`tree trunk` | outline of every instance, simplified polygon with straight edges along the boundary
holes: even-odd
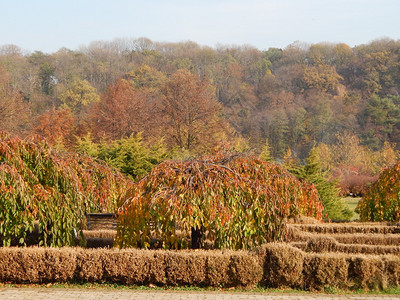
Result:
[[[202,229],[197,229],[193,227],[191,229],[191,248],[194,249],[199,249],[202,247],[204,239],[204,234]]]

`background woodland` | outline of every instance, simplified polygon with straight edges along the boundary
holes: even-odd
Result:
[[[273,48],[263,51],[250,46],[219,46],[212,48],[191,42],[173,43],[154,42],[145,38],[133,39],[119,39],[108,42],[96,41],[77,50],[62,49],[50,54],[40,52],[26,53],[16,45],[0,46],[0,129],[21,137],[41,134],[51,146],[85,153],[105,160],[136,180],[150,171],[153,166],[168,158],[183,158],[212,153],[217,148],[231,147],[240,152],[250,151],[268,160],[275,160],[294,172],[312,156],[327,177],[340,177],[342,193],[360,193],[357,187],[361,182],[372,181],[381,170],[397,161],[400,135],[400,41],[382,39],[352,48],[342,43],[334,44],[322,43],[309,45],[296,42],[283,49]]]

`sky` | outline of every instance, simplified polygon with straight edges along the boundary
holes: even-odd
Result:
[[[383,38],[400,40],[400,0],[239,0],[83,0],[0,0],[0,45],[14,44],[31,53],[36,50],[51,54],[63,47],[76,51],[82,46],[86,46],[95,41],[111,41],[118,38],[135,38],[146,37],[155,42],[178,42],[193,41],[202,46],[235,45],[250,45],[264,51],[271,47],[283,48],[295,42],[310,44],[323,42],[338,43],[345,43],[352,47]]]

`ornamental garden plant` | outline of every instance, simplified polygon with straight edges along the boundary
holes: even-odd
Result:
[[[134,247],[149,248],[158,243],[158,246],[169,249],[175,249],[204,247],[207,240],[212,248],[231,249],[249,249],[267,242],[284,240],[286,233],[286,220],[297,215],[306,215],[322,220],[323,207],[314,186],[300,181],[280,166],[266,162],[256,157],[241,155],[218,154],[214,156],[184,161],[167,161],[155,167],[149,174],[139,181],[129,190],[121,203],[118,212],[119,225],[115,242],[118,247]]]
[[[85,226],[86,219],[84,214],[92,212],[116,212],[118,200],[133,183],[116,170],[92,158],[74,153],[58,151],[50,147],[43,139],[36,137],[28,139],[22,139],[0,132],[0,243],[5,246],[14,245],[25,245],[27,236],[30,232],[34,231],[35,223],[38,228],[38,235],[39,245],[57,247],[75,244],[75,235],[74,231],[79,233]]]
[[[357,206],[357,209],[360,214],[361,221],[383,221],[398,222],[400,219],[400,162],[397,162],[394,166],[387,168],[380,173],[378,180],[367,189],[364,196]]]

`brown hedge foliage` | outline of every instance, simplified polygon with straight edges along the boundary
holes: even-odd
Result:
[[[114,241],[114,239],[116,235],[116,230],[84,230],[82,231],[83,235],[83,240],[80,244],[85,246],[87,248],[109,248],[113,247]]]
[[[357,244],[346,244],[338,243],[335,239],[321,238],[313,238],[306,242],[291,242],[290,245],[299,249],[306,252],[322,253],[323,252],[333,252],[351,254],[361,254],[384,255],[400,255],[400,246],[371,245]]]
[[[124,251],[113,250],[109,251],[100,250],[96,250],[102,254],[103,272],[103,280],[111,282],[116,282],[124,284],[153,284],[162,285],[167,283],[166,273],[166,269],[168,266],[166,263],[167,253],[160,251],[132,251],[128,250]],[[189,266],[185,265],[186,269]],[[174,284],[172,281],[170,284]]]
[[[80,251],[77,258],[76,267],[76,277],[83,281],[93,282],[94,281],[100,281],[103,277],[103,266],[102,253],[103,252],[89,249],[85,251]]]
[[[328,236],[324,236],[322,237],[318,236],[312,238],[308,240],[306,248],[308,252],[319,252],[317,253],[324,252],[333,252],[337,251],[337,241],[332,237]]]
[[[389,235],[379,234],[373,235],[375,234],[356,234],[354,235],[334,235],[333,237],[339,242],[345,244],[355,244],[378,245],[387,245],[396,246],[400,244],[400,236]]]
[[[298,249],[286,244],[276,243],[269,243],[256,248],[254,253],[259,259],[260,265],[263,266],[263,284],[272,287],[297,287],[298,283],[301,282],[304,256],[304,253]]]
[[[387,223],[383,224],[354,224],[350,223],[336,224],[328,223],[326,224],[290,224],[289,227],[297,229],[303,231],[312,233],[331,234],[355,234],[359,233],[366,234],[395,234],[400,233],[400,226],[391,226]]]
[[[316,238],[333,238],[338,242],[344,244],[372,245],[395,246],[400,245],[400,235],[388,234],[324,234],[317,234],[298,230],[295,228],[291,228],[288,230],[287,241],[291,243],[294,242],[307,242],[311,239]]]
[[[235,286],[243,286],[241,287],[249,286],[253,286],[257,284],[262,279],[263,275],[263,269],[258,263],[257,259],[248,252],[241,251],[237,252],[228,252],[227,254],[231,253],[230,256],[230,262],[228,274],[235,274],[235,276],[230,276],[232,283],[231,281],[230,285]]]
[[[110,238],[114,239],[116,235],[116,230],[83,230],[82,232],[85,238]]]
[[[206,280],[206,275],[207,257],[202,253],[195,255],[188,253],[183,253],[183,255],[179,253],[172,253],[166,257],[166,266],[168,266],[165,271],[168,284],[173,285],[198,285],[204,283]],[[190,266],[190,268],[186,267]]]
[[[387,274],[385,266],[385,261],[381,257],[377,256],[357,256],[348,258],[349,266],[349,276],[353,283],[352,288],[359,288],[377,290],[387,288],[388,284],[387,278]]]
[[[385,265],[387,276],[387,280],[388,286],[400,286],[400,258],[397,256],[392,256],[388,255],[383,258]]]
[[[400,247],[398,246],[373,245],[354,244],[344,244],[338,243],[337,246],[337,251],[339,252],[352,254],[351,253],[365,254],[382,255],[390,254],[395,255],[400,255]]]
[[[304,257],[304,267],[303,271],[304,281],[304,286],[308,289],[313,289],[320,290],[327,286],[333,287],[348,288],[348,264],[346,260],[346,255],[335,253],[326,253],[324,254],[309,254]]]
[[[291,245],[291,246],[299,249],[305,252],[307,251],[307,242],[290,242],[289,245]]]
[[[195,286],[246,287],[260,285],[279,288],[292,287],[313,290],[322,290],[326,287],[337,287],[347,289],[383,289],[387,286],[400,286],[400,257],[392,255],[351,255],[343,253],[306,253],[287,244],[279,243],[273,243],[259,246],[253,252],[241,251],[222,251],[218,250],[204,251],[167,251],[163,250],[113,249],[56,248],[0,248],[0,282],[29,283],[68,282],[107,282],[125,284],[146,285],[150,284],[174,286],[190,285]]]
[[[128,249],[122,250],[113,249],[51,248],[0,248],[0,282],[32,283],[77,281],[86,282],[114,282],[124,284],[186,285],[203,286],[238,286],[242,287],[255,286],[262,278],[262,269],[256,258],[245,251],[172,251]]]
[[[221,252],[216,252],[216,254],[208,257],[207,266],[208,276],[207,281],[210,286],[216,286],[220,285],[222,286],[226,285],[229,281],[229,274],[223,271],[229,268],[229,262],[230,262],[227,256],[223,255],[223,253]]]
[[[63,282],[73,279],[77,261],[77,256],[78,252],[72,248],[0,248],[0,282],[12,282],[29,283],[56,282],[60,281]]]

